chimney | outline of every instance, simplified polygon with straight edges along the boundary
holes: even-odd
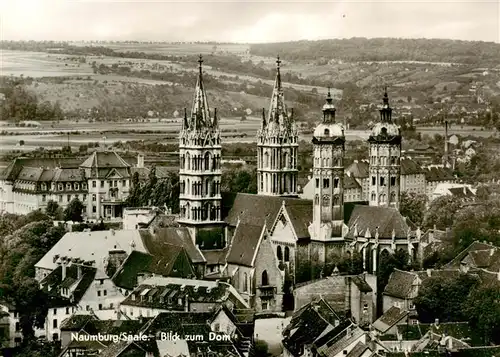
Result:
[[[140,154],[138,154],[137,159],[137,168],[144,168],[144,155]]]
[[[439,324],[439,320],[437,317],[435,320],[435,325],[438,326]]]
[[[82,276],[82,267],[79,263],[77,266],[77,280],[79,280]]]
[[[62,270],[62,281],[64,281],[66,277],[66,272],[67,264],[66,257],[64,257],[60,260],[62,260],[61,264]]]

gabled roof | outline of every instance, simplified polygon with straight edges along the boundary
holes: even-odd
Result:
[[[379,207],[375,206],[355,205],[348,222],[349,232],[346,237],[354,238],[355,229],[357,228],[358,236],[365,236],[368,230],[372,238],[374,237],[378,229],[379,239],[385,239],[392,238],[394,231],[395,239],[406,239],[411,231],[415,230],[416,228],[413,223],[401,215],[401,214],[397,209],[389,207]]]
[[[358,339],[362,337],[365,333],[364,331],[355,325],[351,324],[346,328],[339,333],[320,347],[316,342],[314,346],[317,346],[317,350],[320,355],[329,356],[335,356],[346,348]]]
[[[80,182],[85,180],[85,178],[84,171],[80,169],[74,168],[58,168],[54,169],[54,174],[52,180],[52,181],[59,182]]]
[[[261,237],[264,234],[262,226],[239,223],[237,226],[232,238],[227,257],[227,263],[241,265],[250,267],[252,266],[254,257],[258,250]]]
[[[409,298],[413,291],[412,288],[417,285],[418,277],[416,273],[414,272],[403,271],[398,269],[395,269],[389,278],[388,284],[386,286],[384,290],[384,295],[386,295],[401,298]]]
[[[283,344],[290,353],[295,356],[302,347],[307,344],[311,344],[323,335],[335,329],[339,324],[343,326],[339,317],[331,307],[322,298],[318,301],[314,301],[302,307],[294,313],[290,322],[283,332],[284,337]],[[348,324],[351,324],[349,320]]]
[[[353,177],[356,178],[361,179],[370,177],[369,176],[369,164],[367,161],[363,160],[360,161],[356,160],[344,171],[346,171],[350,172]]]
[[[361,187],[357,180],[356,180],[355,176],[346,174],[344,175],[344,179],[343,186],[344,184],[344,189],[361,189]]]
[[[79,232],[69,232],[64,235],[36,264],[35,267],[53,270],[58,266],[54,258],[57,254],[59,257],[66,256],[73,258],[79,258],[88,261],[94,260],[99,268],[103,269],[103,261],[112,250],[123,250],[127,252],[131,251],[132,249],[149,253],[138,230],[109,230],[105,231]]]
[[[465,187],[458,187],[448,188],[448,190],[453,196],[461,198],[471,198],[475,197],[475,195],[468,187],[464,186]]]
[[[484,250],[484,251],[488,251],[492,249],[498,250],[498,248],[486,242],[474,241],[466,248],[461,252],[451,261],[447,264],[446,263],[446,267],[453,267],[457,268],[460,267],[462,260],[468,256],[470,252]]]
[[[423,168],[414,160],[411,158],[402,157],[400,160],[401,174],[402,175],[409,175],[422,174],[425,172]]]
[[[42,289],[50,295],[57,298],[61,298],[61,289],[65,288],[69,289],[76,284],[76,285],[72,293],[72,300],[67,299],[67,302],[54,302],[51,306],[69,306],[78,304],[94,280],[96,275],[97,270],[94,268],[85,266],[81,266],[81,278],[78,277],[78,267],[74,265],[66,267],[66,275],[64,281],[62,278],[62,267],[58,267],[47,276],[41,282]]]
[[[113,151],[94,151],[79,167],[86,168],[129,168],[130,166],[117,152]]]
[[[292,201],[283,201],[282,207],[286,212],[295,233],[298,239],[305,238],[309,238],[309,233],[308,228],[311,223],[313,219],[313,209],[312,200],[296,200]],[[280,218],[280,214],[276,215],[276,220]]]
[[[183,247],[189,256],[189,257],[194,264],[201,263],[205,263],[206,261],[202,253],[195,245],[188,229],[184,227],[179,228],[177,227],[169,227],[165,228],[154,228],[154,233],[146,229],[138,230],[146,249],[148,253],[157,256],[168,256],[173,244],[173,246]]]
[[[432,167],[424,170],[426,179],[426,181],[448,181],[455,180],[455,178],[451,170],[446,168],[436,167]]]
[[[409,312],[406,310],[401,309],[395,306],[393,306],[388,310],[378,319],[373,323],[373,327],[380,332],[384,333],[392,327],[401,321],[408,316]]]
[[[187,278],[196,276],[195,272],[190,263],[189,258],[183,247],[170,245],[170,250],[165,250],[166,255],[156,256],[142,252],[134,251],[129,255],[113,276],[112,279],[116,286],[130,290],[134,289],[137,285],[138,275],[146,273],[162,276],[173,276]]]
[[[369,347],[363,343],[362,342],[358,342],[354,347],[346,356],[347,357],[360,357]]]

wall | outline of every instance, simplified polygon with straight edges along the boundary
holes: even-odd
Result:
[[[408,309],[409,305],[408,301],[404,299],[394,297],[383,294],[383,313],[384,313],[392,307],[395,306],[406,309]]]
[[[265,235],[261,238],[260,245],[257,252],[255,262],[256,297],[255,308],[258,311],[263,311],[263,303],[267,303],[268,307],[267,311],[273,311],[277,312],[282,311],[284,274],[278,267],[278,262],[276,258],[270,238]],[[274,296],[271,298],[262,298],[262,292],[258,287],[262,285],[262,274],[265,270],[267,273],[269,285],[275,286]]]
[[[224,332],[230,335],[231,335],[235,332],[236,328],[234,324],[223,310],[221,310],[216,316],[214,320],[212,321],[211,326],[211,330],[216,332],[219,331]]]
[[[46,339],[49,341],[59,340],[61,335],[60,330],[61,325],[63,321],[71,316],[77,310],[76,306],[67,306],[63,307],[50,308],[48,311],[45,323],[45,327]],[[54,320],[57,323],[54,327]],[[54,336],[55,333],[58,336]]]
[[[89,287],[79,303],[79,304],[83,310],[87,310],[91,309],[96,311],[99,310],[109,310],[114,311],[119,305],[123,301],[124,297],[120,289],[115,286],[111,279],[95,279]],[[99,276],[99,271],[97,273]]]
[[[314,281],[298,287],[294,291],[295,308],[296,310],[309,303],[314,300],[318,300],[322,298],[331,305],[334,310],[340,313],[344,312],[348,307],[346,304],[346,297],[347,291],[346,278],[342,276],[335,276],[333,277],[329,277]]]

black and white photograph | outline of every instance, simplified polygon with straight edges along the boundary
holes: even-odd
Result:
[[[125,0],[0,0],[0,357],[500,357],[500,0],[469,0],[209,1]]]

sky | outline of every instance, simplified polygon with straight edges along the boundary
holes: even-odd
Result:
[[[63,41],[82,40],[194,41],[207,41],[251,43],[360,37],[440,38],[500,42],[500,0],[456,0],[434,1],[429,0],[411,1],[402,0],[384,1],[380,0],[362,1],[357,0],[337,1],[245,1],[241,0],[213,1],[158,1],[22,0],[0,0],[0,40],[50,40]]]

